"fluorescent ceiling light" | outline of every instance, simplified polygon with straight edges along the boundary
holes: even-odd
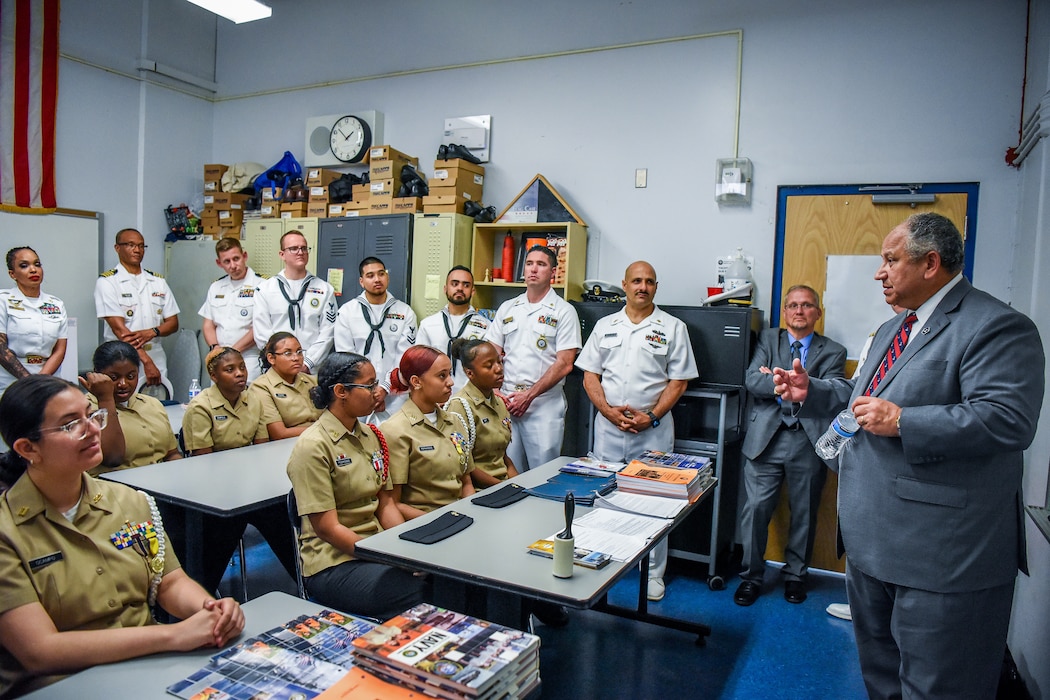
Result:
[[[266,18],[272,16],[272,8],[256,0],[188,0],[193,4],[226,18],[238,24]]]

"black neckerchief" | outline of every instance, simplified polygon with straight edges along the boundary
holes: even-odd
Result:
[[[386,306],[385,304],[378,323],[373,323],[370,313],[370,305],[359,299],[360,307],[364,319],[371,329],[368,337],[365,343],[363,354],[367,356],[369,352],[374,338],[378,336],[381,349],[381,356],[385,356],[385,343],[382,331],[382,327],[385,320],[385,314]]]
[[[293,332],[296,330],[296,316],[298,315],[300,327],[302,324],[302,313],[301,304],[309,287],[309,283],[315,277],[308,274],[304,280],[298,298],[294,300],[289,296],[287,288],[285,284],[285,280],[277,276],[280,291],[288,303],[288,311],[290,327]]]
[[[447,354],[450,358],[452,363],[451,371],[454,376],[457,368],[457,359],[453,358],[452,353],[452,348],[453,342],[461,337],[470,320],[473,316],[475,312],[469,312],[466,315],[457,333],[453,336],[449,321],[450,314],[446,313],[441,314],[446,333],[449,338],[447,348]]]

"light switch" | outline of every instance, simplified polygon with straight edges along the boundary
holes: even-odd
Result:
[[[647,188],[647,168],[641,168],[636,170],[635,175],[635,188]]]

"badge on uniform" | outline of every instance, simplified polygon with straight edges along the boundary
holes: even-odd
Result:
[[[436,448],[432,445],[426,445],[418,447],[420,452],[425,452],[432,451]]]
[[[372,464],[376,473],[380,478],[381,482],[385,482],[388,477],[388,468],[379,451],[374,451],[372,454]]]
[[[240,314],[242,316],[247,316],[249,312],[248,311],[245,307],[244,309],[241,309]]]
[[[459,457],[460,466],[464,468],[467,462],[466,455],[466,441],[463,435],[457,432],[452,432],[449,437],[454,445]]]
[[[283,393],[275,393],[275,397],[278,398],[287,398],[287,394]]]
[[[126,312],[126,314],[129,318],[134,316],[134,310],[132,309],[128,309]]]
[[[145,559],[151,571],[157,574],[162,573],[164,566],[164,557],[158,556],[159,548],[159,542],[154,524],[150,520],[133,525],[130,521],[125,521],[125,525],[119,530],[110,536],[111,542],[120,550],[131,547]]]
[[[319,307],[320,303],[320,300],[316,298],[312,298],[310,302],[311,306],[317,308],[315,307]]]
[[[340,454],[336,459],[335,463],[337,467],[345,467],[351,464],[352,459],[344,454]]]
[[[389,326],[391,332],[396,332],[398,328],[397,324],[391,324],[390,327]]]
[[[29,560],[28,564],[32,572],[36,572],[45,567],[53,563],[63,560],[64,556],[62,552],[58,551],[35,559]]]
[[[219,414],[221,415],[215,415],[214,418],[215,421],[224,421],[228,419],[228,416]]]
[[[536,342],[536,347],[541,350],[545,350],[548,344],[545,336],[540,336]]]

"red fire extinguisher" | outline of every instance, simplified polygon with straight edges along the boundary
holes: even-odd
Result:
[[[502,274],[504,281],[511,282],[514,280],[514,243],[512,234],[508,233],[504,238],[502,254]]]

